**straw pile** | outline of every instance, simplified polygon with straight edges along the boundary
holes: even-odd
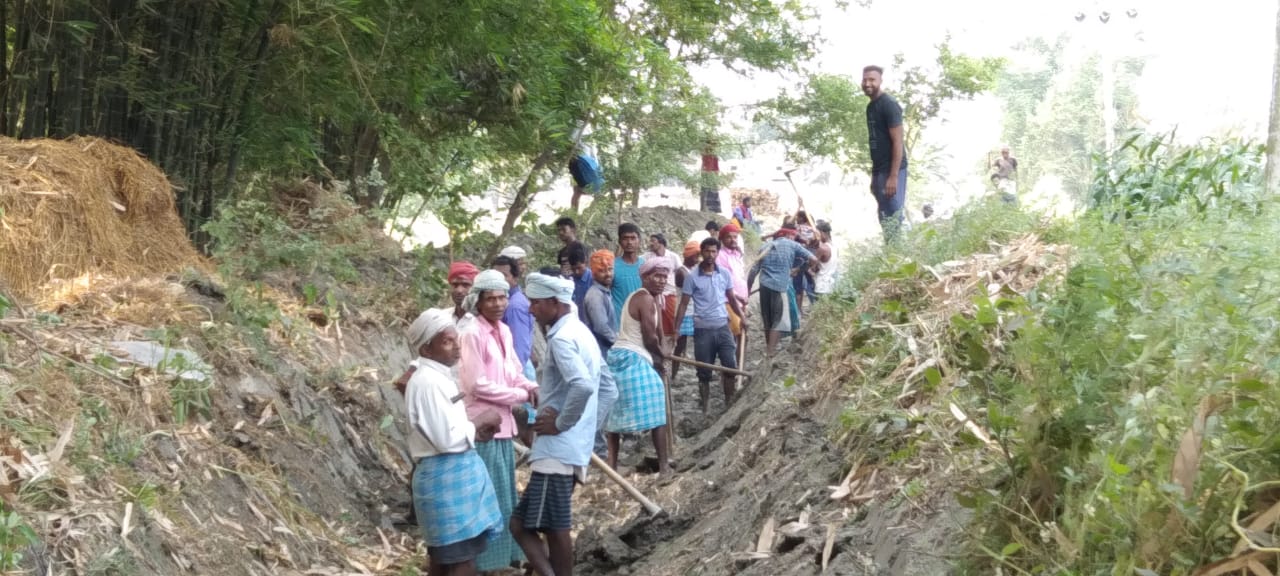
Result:
[[[765,189],[731,188],[730,192],[732,207],[736,207],[744,196],[750,196],[752,200],[752,210],[757,216],[778,217],[784,216],[779,207],[779,198],[777,194],[769,190]]]
[[[203,264],[188,240],[176,211],[172,187],[162,172],[131,149],[94,138],[78,137],[63,141],[42,139],[21,141],[0,137],[0,275],[0,279],[13,294],[29,298],[38,296],[46,284],[55,279],[71,279],[87,273],[104,273],[119,276],[152,276]]]

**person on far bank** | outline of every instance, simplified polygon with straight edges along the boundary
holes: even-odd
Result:
[[[620,318],[622,309],[626,299],[634,292],[642,287],[639,270],[645,259],[640,255],[641,243],[641,233],[638,226],[630,222],[619,225],[618,230],[619,251],[614,263],[614,277],[611,289],[611,294],[615,312],[615,318]]]
[[[713,364],[719,359],[722,367],[738,369],[736,356],[737,346],[730,328],[730,311],[741,318],[743,313],[733,292],[732,279],[727,271],[716,263],[720,245],[716,238],[708,238],[700,243],[701,264],[685,280],[677,316],[683,316],[691,300],[694,307],[694,337],[695,358],[698,362]],[[709,408],[710,384],[712,373],[710,369],[698,367],[696,372],[699,383],[700,407],[705,416]],[[736,386],[735,376],[728,373],[721,373],[721,380],[726,408],[732,401]]]
[[[584,482],[597,428],[599,387],[604,365],[594,338],[572,311],[572,281],[532,273],[527,279],[526,292],[531,302],[531,311],[540,326],[546,329],[548,347],[540,365],[540,401],[533,431],[537,434],[530,453],[531,476],[510,520],[509,530],[526,555],[534,572],[540,576],[572,576],[574,560],[572,529],[572,494],[577,484]]]
[[[870,99],[866,109],[869,140],[869,149],[872,162],[871,181],[871,191],[877,202],[879,218],[886,241],[896,238],[902,226],[907,193],[908,163],[905,152],[902,108],[894,98],[881,90],[883,68],[873,65],[864,67],[861,86],[863,91]]]
[[[1012,204],[1017,204],[1017,184],[1018,160],[1012,156],[1008,146],[1002,146],[1001,155],[992,164],[993,172],[990,178],[995,184],[1004,202]]]
[[[759,224],[754,217],[751,205],[752,201],[750,195],[744,195],[741,200],[740,204],[733,209],[733,218],[737,220],[740,227],[744,229],[751,229],[758,235],[761,229]]]

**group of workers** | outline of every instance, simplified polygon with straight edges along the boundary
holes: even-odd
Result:
[[[648,251],[642,251],[642,232],[636,224],[624,223],[617,230],[617,253],[607,249],[590,251],[578,240],[575,221],[562,217],[555,224],[560,242],[559,265],[526,274],[526,252],[509,246],[483,271],[467,261],[453,262],[447,272],[453,308],[425,310],[407,332],[415,359],[397,384],[404,393],[409,424],[408,447],[414,463],[412,486],[414,513],[425,537],[432,574],[470,574],[522,567],[540,576],[572,574],[571,498],[594,456],[616,469],[623,434],[648,433],[656,450],[659,474],[670,474],[667,373],[674,379],[692,336],[701,411],[709,412],[714,364],[730,370],[719,375],[726,408],[734,399],[752,284],[760,277],[760,312],[771,359],[781,335],[798,329],[799,298],[818,298],[831,291],[836,262],[828,224],[812,225],[802,212],[769,237],[751,267],[747,267],[738,217],[722,227],[713,222],[689,238],[678,255],[661,232],[648,235]],[[516,494],[516,438],[533,472],[522,494]]]

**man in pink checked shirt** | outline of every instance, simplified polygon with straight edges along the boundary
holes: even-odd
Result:
[[[478,414],[493,410],[501,415],[501,425],[491,441],[476,443],[476,449],[487,468],[494,486],[504,522],[509,522],[517,500],[513,438],[517,431],[511,409],[526,402],[537,403],[537,384],[527,379],[515,351],[511,331],[501,320],[507,308],[509,285],[504,275],[497,270],[486,270],[475,277],[473,285],[463,304],[465,309],[475,315],[476,320],[460,332],[461,360],[458,365],[458,377],[461,391],[464,395],[468,414]],[[490,542],[484,553],[477,558],[477,569],[482,572],[502,570],[524,561],[524,554],[507,531],[500,538]]]
[[[733,292],[739,303],[739,307],[745,314],[748,309],[747,305],[749,294],[746,279],[745,257],[742,249],[741,230],[739,226],[731,222],[719,229],[718,236],[721,246],[716,262],[718,266],[728,271],[733,282]],[[731,331],[740,351],[744,345],[745,322],[736,316],[733,311],[729,310]]]

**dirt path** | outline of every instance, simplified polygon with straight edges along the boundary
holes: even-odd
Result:
[[[682,369],[674,388],[678,429],[677,474],[671,480],[636,471],[637,466],[648,468],[642,454],[653,454],[648,437],[632,437],[624,444],[623,473],[666,510],[666,516],[650,518],[616,486],[597,476],[576,500],[579,570],[584,574],[670,575],[675,574],[820,574],[829,530],[832,544],[826,574],[945,574],[948,564],[941,552],[963,522],[963,512],[946,493],[908,497],[888,490],[859,504],[831,500],[828,486],[837,485],[851,466],[830,441],[833,410],[818,405],[806,382],[809,370],[796,363],[814,356],[812,343],[788,344],[772,372],[764,368],[762,338],[749,342],[747,369],[766,375],[751,382],[727,410],[714,380],[710,418],[703,418],[697,406],[697,384],[692,370]],[[775,536],[763,545],[768,554],[750,554],[758,545],[763,527],[772,519]]]

